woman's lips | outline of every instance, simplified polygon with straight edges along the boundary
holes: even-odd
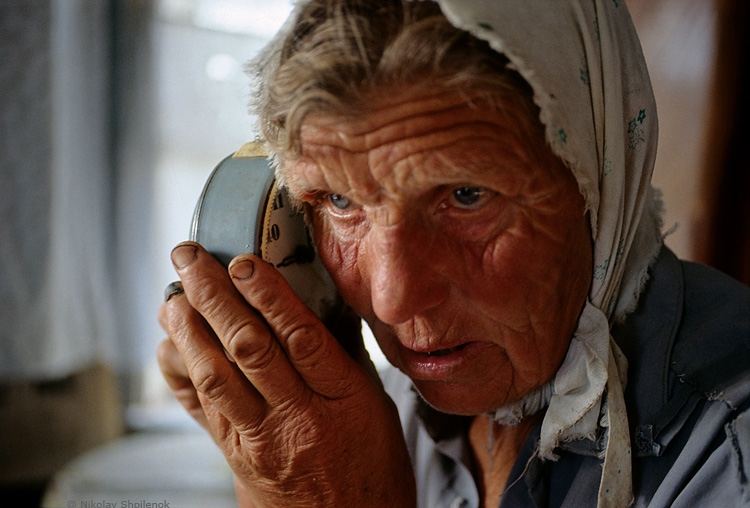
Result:
[[[401,351],[402,368],[409,377],[416,380],[432,380],[437,381],[448,380],[473,364],[484,348],[481,342],[468,342],[452,347],[426,351],[418,351],[402,346]]]

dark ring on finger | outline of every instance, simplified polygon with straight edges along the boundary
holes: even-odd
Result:
[[[166,288],[164,292],[164,301],[167,302],[173,297],[185,293],[181,281],[174,281],[169,284]]]

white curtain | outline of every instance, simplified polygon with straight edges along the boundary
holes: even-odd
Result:
[[[1,210],[0,221],[0,382],[60,378],[95,363],[115,361],[116,330],[111,250],[113,231],[112,167],[110,153],[110,13],[107,2],[95,1],[40,0],[19,2],[3,2],[0,16],[3,20],[2,91],[3,152],[0,169]]]

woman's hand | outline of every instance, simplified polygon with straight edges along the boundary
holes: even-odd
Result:
[[[172,259],[185,291],[170,298],[160,310],[160,319],[170,338],[160,347],[159,362],[168,384],[180,402],[217,442],[244,489],[241,499],[258,507],[365,506],[416,506],[413,472],[395,407],[365,366],[354,361],[324,325],[295,295],[278,271],[255,256],[243,255],[233,260],[228,272],[198,244],[187,242],[174,249]]]

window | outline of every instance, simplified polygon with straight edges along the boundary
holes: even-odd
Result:
[[[129,287],[125,300],[136,323],[125,323],[127,340],[133,346],[128,354],[136,375],[131,385],[132,403],[128,412],[129,423],[135,427],[180,423],[188,419],[168,391],[156,364],[155,351],[164,334],[155,319],[162,289],[176,276],[169,260],[169,251],[179,242],[187,239],[193,210],[206,178],[219,161],[255,137],[254,120],[247,112],[249,81],[243,67],[281,26],[292,6],[287,2],[276,0],[158,0],[146,24],[151,51],[138,53],[132,63],[144,78],[132,86],[146,91],[129,101],[135,105],[129,109],[125,97],[125,139],[121,140],[120,239],[124,285]],[[381,366],[383,359],[369,334],[368,347]]]

